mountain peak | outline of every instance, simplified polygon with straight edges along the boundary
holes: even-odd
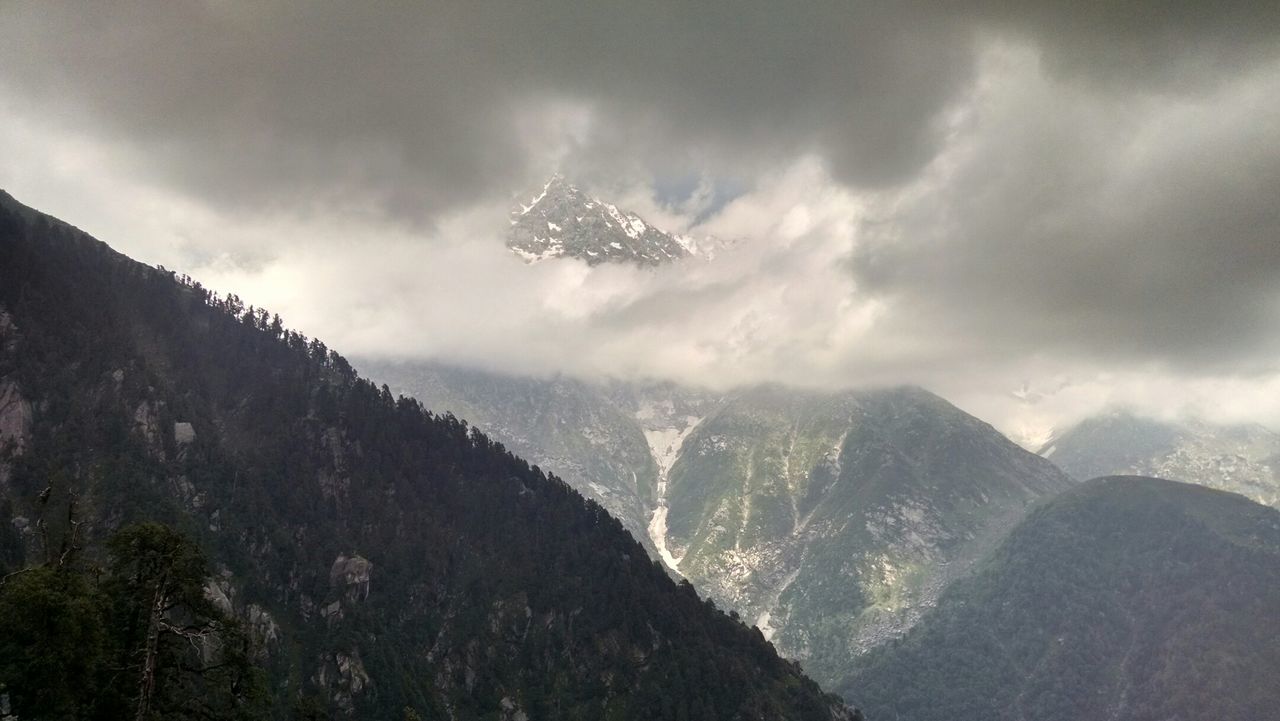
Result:
[[[518,201],[511,211],[507,247],[527,262],[534,263],[553,258],[573,257],[594,265],[609,262],[654,266],[695,255],[703,255],[694,239],[685,236],[669,234],[655,227],[634,213],[585,193],[560,173],[554,173],[540,190]]]

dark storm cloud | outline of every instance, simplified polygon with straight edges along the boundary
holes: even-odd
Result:
[[[511,190],[545,169],[526,146],[549,102],[583,102],[595,112],[595,130],[564,159],[588,175],[601,167],[708,164],[721,174],[746,174],[810,150],[825,156],[839,179],[866,188],[907,180],[939,150],[939,112],[969,85],[976,29],[1028,34],[1070,70],[1100,77],[1159,76],[1183,61],[1211,74],[1235,69],[1272,41],[1277,12],[1271,3],[1054,3],[946,4],[944,11],[919,3],[638,2],[242,3],[207,2],[163,3],[9,3],[3,12],[4,82],[14,103],[39,103],[63,122],[113,136],[141,153],[149,170],[213,200],[263,207],[339,200],[416,219],[496,188]]]
[[[1280,4],[1264,0],[1224,0],[1216,3],[1202,0],[1065,2],[1061,1],[1010,2],[977,0],[947,6],[952,10],[960,10],[987,27],[1027,38],[1043,51],[1047,70],[1060,76],[1075,77],[1119,90],[1154,90],[1178,92],[1204,88],[1275,55],[1280,24]]]
[[[868,228],[868,238],[854,261],[865,290],[898,296],[903,307],[943,333],[971,339],[993,353],[1063,352],[1112,361],[1152,361],[1232,372],[1275,370],[1280,347],[1280,66],[1270,66],[1203,96],[1169,103],[1099,96],[1046,84],[1033,70],[1016,71],[1003,90],[1017,101],[977,102],[974,122],[980,126],[962,132],[954,162],[929,192],[898,209],[889,223]]]
[[[369,201],[395,214],[422,215],[497,187],[508,190],[540,172],[520,137],[551,102],[581,102],[596,114],[595,131],[565,160],[587,173],[603,164],[662,163],[687,170],[691,157],[745,173],[812,149],[825,153],[844,180],[873,185],[900,180],[916,170],[936,149],[935,113],[968,79],[970,60],[968,31],[899,5],[732,3],[430,3],[426,4],[248,3],[28,3],[8,6],[3,12],[4,71],[0,75],[15,103],[38,103],[64,123],[111,135],[145,155],[152,171],[212,199],[262,206],[339,198]]]
[[[127,144],[143,157],[144,168],[211,201],[268,208],[338,200],[375,203],[380,210],[413,215],[466,199],[492,179],[520,169],[520,151],[510,131],[509,79],[484,72],[487,49],[474,48],[449,29],[447,18],[390,10],[366,16],[353,5],[180,3],[30,3],[2,10],[6,69],[0,75],[16,101],[43,105],[55,121]]]

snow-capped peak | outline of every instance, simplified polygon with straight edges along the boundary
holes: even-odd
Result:
[[[709,255],[699,251],[700,243],[687,236],[674,235],[659,230],[636,214],[589,195],[556,172],[527,202],[518,202],[511,214],[507,247],[529,264],[559,257],[575,257],[593,265],[609,262],[633,263],[646,266],[655,266],[687,257]],[[715,244],[703,243],[709,248]]]

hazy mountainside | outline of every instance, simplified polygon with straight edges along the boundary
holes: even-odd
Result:
[[[693,238],[668,234],[650,225],[635,214],[588,195],[558,174],[552,176],[541,190],[512,210],[507,245],[514,253],[530,263],[558,257],[571,257],[585,261],[590,265],[610,262],[633,263],[644,266],[654,266],[699,253],[699,245]]]
[[[954,583],[934,610],[903,639],[858,659],[845,687],[857,689],[870,718],[918,721],[1114,719],[1120,721],[1199,719],[1263,721],[1280,718],[1280,646],[1275,640],[1280,623],[1280,512],[1238,496],[1197,486],[1147,478],[1111,477],[1088,482],[1034,511],[972,576]]]
[[[1071,481],[1047,462],[1011,443],[990,427],[921,389],[823,393],[760,386],[718,395],[668,384],[615,382],[601,386],[560,379],[538,381],[424,364],[365,364],[371,373],[431,406],[460,412],[585,493],[600,499],[635,534],[647,534],[651,551],[702,591],[760,628],[784,654],[799,658],[818,679],[841,677],[846,661],[858,651],[902,632],[936,599],[938,591],[993,545],[1034,500],[1066,489]],[[632,467],[636,437],[648,441],[648,457]]]
[[[1039,452],[1075,478],[1082,480],[1104,475],[1122,474],[1145,475],[1193,483],[1241,494],[1261,503],[1280,507],[1280,435],[1258,425],[1220,426],[1198,421],[1174,423],[1139,417],[1125,412],[1115,412],[1087,419],[1051,439]]]
[[[411,709],[424,719],[766,718],[829,719],[847,713],[753,632],[711,608],[688,585],[678,586],[602,509],[451,416],[438,417],[357,377],[344,358],[280,325],[279,319],[123,257],[78,230],[34,213],[0,193],[0,387],[6,400],[0,419],[0,573],[25,564],[66,543],[82,543],[93,556],[112,529],[142,518],[174,524],[208,551],[217,572],[206,593],[247,622],[276,698],[274,716],[400,718]],[[39,718],[39,710],[17,710],[23,718]]]
[[[996,542],[1033,501],[1067,488],[1071,482],[1050,464],[1016,446],[987,425],[929,393],[913,388],[830,394],[762,386],[736,394],[689,433],[670,474],[667,545],[679,560],[679,570],[702,590],[737,609],[761,627],[783,654],[798,658],[817,679],[838,679],[853,654],[905,630],[935,599],[939,590]]]
[[[560,477],[584,495],[601,504],[641,542],[655,559],[662,557],[650,529],[660,502],[660,483],[665,481],[682,433],[721,399],[719,395],[662,383],[614,383],[601,386],[562,376],[542,379],[487,372],[434,362],[391,362],[359,358],[360,371],[376,382],[385,383],[396,393],[413,397],[435,412],[452,414],[468,421],[537,466]]]
[[[422,402],[428,409],[441,414],[449,412],[483,430],[521,457],[569,482],[578,491],[601,504],[654,554],[647,530],[653,504],[658,471],[641,427],[599,388],[570,378],[534,379],[482,372],[438,363],[391,363],[358,359],[359,370],[376,382],[387,383],[394,393],[408,395]]]

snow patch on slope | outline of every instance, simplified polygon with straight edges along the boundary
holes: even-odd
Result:
[[[676,558],[671,552],[666,543],[668,506],[666,497],[669,472],[677,459],[685,440],[702,419],[691,416],[686,418],[685,428],[672,427],[660,429],[645,429],[644,435],[658,469],[656,496],[656,506],[648,526],[648,533],[663,562],[674,571],[679,572],[679,564],[682,558]]]

